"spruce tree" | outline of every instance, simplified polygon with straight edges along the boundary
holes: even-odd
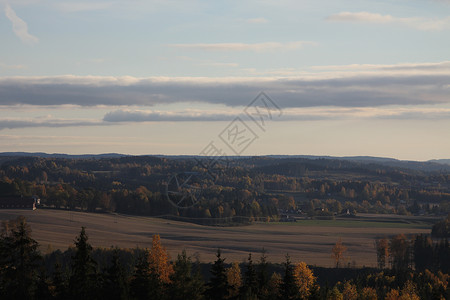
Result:
[[[268,265],[265,248],[264,250],[263,248],[262,253],[257,268],[258,290],[258,298],[261,299],[268,299],[269,292],[268,290],[268,286],[270,278],[268,270]]]
[[[103,289],[102,296],[106,299],[112,300],[127,299],[128,297],[129,289],[124,267],[122,265],[119,258],[119,253],[118,249],[114,249],[111,262],[111,267],[107,268],[103,275],[103,279],[102,283]]]
[[[171,281],[169,285],[169,293],[171,299],[190,299],[194,300],[203,298],[202,291],[203,282],[199,280],[198,276],[192,275],[192,264],[190,258],[186,256],[186,252],[184,249],[181,254],[179,254],[173,268],[173,272],[170,277]]]
[[[286,255],[286,260],[284,264],[284,272],[283,281],[280,288],[281,299],[285,300],[296,299],[298,294],[298,290],[294,274],[294,269],[291,263],[289,255]]]
[[[240,292],[240,299],[256,299],[258,294],[258,280],[255,268],[254,267],[251,255],[251,253],[250,252],[248,259],[247,265],[246,266],[246,270],[243,277],[243,283]]]
[[[140,256],[136,264],[134,273],[132,279],[130,283],[130,292],[131,296],[135,299],[164,299],[163,283],[161,282],[160,278],[156,272],[151,269],[149,262],[149,251],[145,250]]]
[[[71,259],[71,274],[69,280],[69,298],[74,299],[96,299],[99,293],[97,265],[91,255],[92,247],[88,242],[88,237],[85,231],[85,227],[82,227],[80,234],[75,241],[75,253]]]
[[[37,280],[38,263],[40,262],[41,258],[38,248],[38,244],[35,240],[31,238],[31,230],[24,217],[18,217],[15,221],[9,222],[1,234],[0,241],[0,293],[3,299],[32,299],[35,291]]]
[[[228,297],[229,293],[229,283],[228,285],[226,270],[224,261],[221,257],[221,252],[219,248],[216,255],[217,258],[210,270],[211,274],[212,275],[208,284],[207,294],[207,298],[213,300],[224,299]]]

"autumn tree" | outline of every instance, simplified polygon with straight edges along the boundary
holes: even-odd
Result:
[[[326,299],[329,300],[343,300],[343,296],[342,294],[337,287],[338,286],[334,286],[334,288],[329,291]]]
[[[396,289],[391,289],[386,295],[385,300],[399,300],[400,298],[400,294],[398,290]]]
[[[378,266],[380,269],[384,269],[386,266],[386,262],[389,257],[389,241],[385,238],[381,239],[376,240],[376,246],[377,258]]]
[[[344,254],[347,250],[347,249],[343,244],[341,238],[339,238],[339,239],[333,247],[332,250],[332,256],[334,259],[336,266],[337,269],[342,261],[344,260]]]
[[[298,290],[298,297],[301,299],[308,299],[310,295],[312,289],[315,284],[316,280],[316,279],[312,271],[308,267],[305,262],[301,262],[297,264],[296,264],[293,271],[294,273],[295,282],[297,286]]]
[[[163,283],[166,284],[170,283],[170,276],[173,272],[173,267],[170,262],[170,257],[168,253],[161,243],[159,234],[154,234],[152,242],[152,246],[150,250],[148,258],[149,260],[149,266],[151,270],[155,272]]]
[[[230,286],[230,290],[229,294],[230,298],[237,297],[239,293],[239,289],[240,289],[242,283],[241,274],[241,270],[238,262],[233,262],[230,267],[230,268],[226,269],[227,280]]]
[[[410,258],[410,244],[405,235],[401,234],[392,238],[390,242],[390,257],[392,268],[396,270],[405,270],[409,268]]]
[[[344,285],[342,294],[343,296],[343,300],[357,300],[358,298],[358,293],[355,285],[347,281]]]
[[[360,300],[377,300],[378,298],[377,293],[375,289],[370,287],[364,287],[361,291],[359,297]]]

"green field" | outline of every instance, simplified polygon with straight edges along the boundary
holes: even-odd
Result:
[[[288,252],[293,261],[304,261],[309,264],[321,266],[332,266],[331,250],[335,242],[340,238],[348,249],[346,255],[348,264],[359,266],[376,266],[374,239],[402,233],[409,235],[420,233],[430,233],[431,227],[427,220],[416,218],[402,218],[394,216],[369,216],[358,219],[330,220],[303,220],[292,223],[256,223],[251,225],[227,227],[207,226],[156,218],[122,215],[100,214],[39,209],[35,211],[21,210],[0,210],[0,220],[12,219],[24,214],[32,228],[32,235],[41,245],[41,251],[45,253],[55,249],[64,250],[71,246],[81,227],[85,226],[93,247],[108,247],[115,246],[128,248],[139,247],[151,247],[152,234],[160,234],[163,244],[174,258],[184,247],[188,254],[198,256],[202,262],[214,261],[216,249],[220,246],[227,262],[244,261],[251,251],[257,258],[264,247],[271,262],[282,262]]]
[[[376,221],[350,220],[299,220],[296,222],[275,222],[271,223],[272,225],[293,226],[308,226],[331,227],[340,227],[355,228],[359,227],[374,228],[396,228],[419,229],[431,229],[431,225],[427,223],[423,222],[406,223],[402,222]]]

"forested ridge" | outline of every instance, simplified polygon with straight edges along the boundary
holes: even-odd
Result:
[[[226,223],[233,222],[242,216],[247,223],[255,220],[278,221],[284,212],[294,212],[306,217],[332,218],[338,214],[373,213],[387,213],[405,215],[421,215],[446,216],[450,211],[450,173],[447,167],[437,168],[437,164],[432,164],[433,168],[428,167],[427,163],[412,163],[410,170],[407,162],[391,166],[383,163],[333,159],[324,159],[260,157],[236,157],[218,161],[214,166],[214,177],[205,176],[197,183],[202,192],[193,207],[178,207],[169,202],[166,195],[166,188],[171,176],[185,172],[195,172],[199,174],[210,174],[210,170],[193,157],[126,156],[125,157],[97,158],[0,157],[0,196],[19,195],[26,196],[37,195],[44,207],[49,207],[90,211],[102,211],[155,216],[166,215],[198,219],[207,224],[208,219],[219,219]]]

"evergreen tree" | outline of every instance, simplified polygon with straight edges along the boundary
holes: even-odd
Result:
[[[280,292],[280,288],[282,284],[283,281],[281,275],[278,273],[273,273],[269,280],[267,287],[268,293],[266,298],[264,299],[279,299],[281,296]]]
[[[134,273],[132,279],[130,283],[130,292],[131,296],[135,299],[141,300],[148,299],[164,299],[163,284],[161,281],[159,276],[150,268],[149,261],[149,251],[145,250],[141,255],[138,260],[136,264]]]
[[[240,299],[256,299],[258,294],[258,280],[255,268],[254,269],[252,258],[250,252],[248,259],[247,265],[246,266],[246,270],[244,274],[242,282],[242,286],[240,290]]]
[[[98,279],[97,264],[91,256],[92,247],[88,242],[88,237],[85,231],[85,227],[82,227],[80,234],[76,239],[75,244],[75,253],[72,257],[71,270],[71,274],[69,280],[69,297],[76,300],[97,299],[99,287],[98,284]]]
[[[217,258],[210,270],[211,274],[212,275],[208,284],[207,294],[207,298],[213,300],[224,299],[228,297],[229,293],[229,283],[228,285],[226,270],[224,261],[221,257],[221,252],[219,248],[216,255]]]
[[[37,279],[38,264],[41,258],[38,248],[38,244],[35,240],[31,238],[31,230],[24,217],[18,217],[16,220],[3,225],[3,230],[0,237],[0,293],[3,299],[32,299],[35,291]]]
[[[431,239],[423,235],[417,235],[414,241],[413,256],[414,264],[417,271],[425,271],[428,267],[428,269],[432,268],[433,264],[433,247]]]
[[[112,300],[127,299],[128,297],[129,289],[127,279],[124,268],[121,263],[119,257],[119,252],[117,248],[113,252],[111,266],[107,269],[103,275],[103,280],[102,284],[103,288],[102,296],[106,299]]]
[[[294,274],[294,269],[291,263],[289,255],[286,255],[286,260],[284,264],[284,272],[283,281],[281,285],[280,291],[281,297],[280,299],[285,300],[296,299],[298,294],[298,288],[296,284],[296,280]]]
[[[43,300],[47,300],[54,299],[54,298],[50,290],[51,283],[45,272],[46,271],[43,267],[38,276],[37,286],[36,290],[35,295],[34,294],[35,299]]]
[[[265,248],[263,250],[257,268],[258,290],[258,297],[261,299],[268,299],[268,284],[270,279],[268,269],[268,265]]]
[[[62,272],[60,263],[56,262],[55,264],[52,281],[53,281],[53,290],[54,298],[62,300],[68,298],[66,297],[67,289],[67,281],[64,273]]]
[[[203,282],[196,276],[192,274],[192,264],[190,258],[186,256],[186,252],[184,249],[181,254],[179,254],[173,268],[173,272],[170,277],[171,281],[169,285],[169,294],[171,299],[188,299],[197,300],[203,298],[202,292]]]

